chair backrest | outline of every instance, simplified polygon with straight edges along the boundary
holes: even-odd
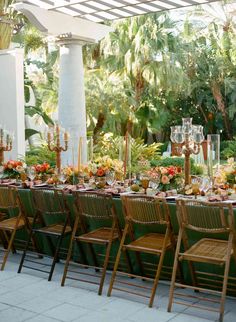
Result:
[[[73,192],[75,205],[77,209],[79,214],[82,216],[91,218],[99,220],[110,220],[114,217],[115,213],[112,197],[110,194],[95,192],[85,192],[75,191]]]
[[[181,199],[176,200],[177,206],[177,211],[179,222],[183,227],[189,229],[204,233],[228,233],[234,229],[234,222],[233,209],[232,204],[228,203],[216,202],[214,203],[210,202],[206,202],[195,200],[188,200]]]
[[[0,209],[5,210],[7,211],[8,209],[13,208],[18,208],[17,201],[17,194],[15,189],[8,187],[0,187]]]
[[[122,202],[124,209],[126,218],[131,221],[136,223],[145,224],[160,224],[167,225],[170,221],[169,208],[167,203],[165,199],[161,198],[152,197],[144,196],[122,196]]]
[[[62,192],[57,190],[53,190],[35,189],[33,188],[31,189],[33,200],[35,210],[41,213],[42,214],[53,215],[66,213],[67,211],[65,207],[64,198],[64,196]]]

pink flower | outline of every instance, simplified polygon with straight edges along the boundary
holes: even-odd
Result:
[[[168,173],[168,169],[163,167],[160,167],[161,174],[163,174],[163,175]]]
[[[163,175],[161,179],[161,183],[164,184],[168,184],[169,182],[169,177],[165,175]]]

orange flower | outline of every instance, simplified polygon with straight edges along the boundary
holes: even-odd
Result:
[[[104,169],[100,168],[97,170],[97,176],[101,176],[100,177],[105,175],[105,173]]]
[[[16,161],[11,160],[7,162],[7,167],[8,169],[12,169],[16,167],[15,162]]]

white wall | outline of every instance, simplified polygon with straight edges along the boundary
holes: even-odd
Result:
[[[25,155],[25,137],[24,130],[25,132],[24,115],[24,70],[23,66],[24,58],[24,54],[23,49],[15,49],[11,50],[4,50],[0,51],[0,124],[4,125],[6,129],[10,131],[14,131],[15,138],[13,142],[13,151],[5,153],[5,160],[12,159],[17,159],[17,157]]]

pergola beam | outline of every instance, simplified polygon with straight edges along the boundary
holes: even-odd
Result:
[[[126,0],[65,0],[63,2],[56,4],[56,2],[51,0],[27,0],[22,2],[33,4],[40,6],[44,5],[47,10],[51,11],[62,12],[69,15],[82,18],[93,21],[100,22],[107,20],[113,20],[150,13],[169,10],[174,9],[196,5],[204,4],[216,1],[217,0],[136,0],[134,1]]]

